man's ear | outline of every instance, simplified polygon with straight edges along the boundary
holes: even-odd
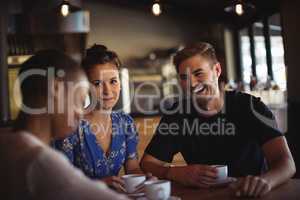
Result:
[[[221,66],[219,62],[217,62],[214,67],[218,78],[219,78],[222,72],[222,70]]]

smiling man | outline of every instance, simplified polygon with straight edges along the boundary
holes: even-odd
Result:
[[[154,136],[146,149],[141,162],[142,168],[158,177],[172,180],[188,186],[208,188],[215,182],[218,176],[215,165],[228,165],[228,176],[237,177],[236,188],[236,195],[258,197],[266,194],[273,188],[288,180],[295,172],[295,165],[285,138],[277,128],[276,122],[270,110],[257,98],[250,95],[238,92],[226,92],[219,88],[218,80],[221,74],[221,66],[217,59],[214,48],[209,44],[203,42],[188,46],[176,54],[174,61],[179,77],[181,86],[185,92],[184,100],[175,104],[168,114],[164,114]],[[174,166],[170,165],[175,154],[181,152],[188,166]],[[179,105],[184,109],[178,109]]]

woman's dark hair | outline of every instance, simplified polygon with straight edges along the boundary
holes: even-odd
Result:
[[[115,64],[118,69],[121,67],[121,63],[119,58],[117,54],[113,51],[108,50],[106,46],[97,44],[94,44],[93,46],[86,50],[86,54],[84,60],[83,58],[82,65],[83,67],[86,71],[92,67],[98,64],[102,64],[111,63]]]

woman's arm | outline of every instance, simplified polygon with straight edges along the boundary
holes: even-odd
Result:
[[[128,174],[141,174],[145,173],[141,170],[139,163],[137,159],[130,159],[126,161],[124,166],[125,170],[125,173]]]
[[[124,121],[125,126],[124,128],[126,139],[125,138],[126,145],[125,162],[124,166],[126,175],[127,174],[131,174],[138,173],[138,174],[143,173],[139,165],[138,156],[137,145],[138,147],[139,138],[137,130],[133,120],[131,116],[127,115],[128,114],[121,113],[121,115]]]

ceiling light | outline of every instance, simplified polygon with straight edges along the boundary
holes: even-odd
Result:
[[[154,4],[152,6],[152,12],[155,16],[159,16],[162,12],[160,3],[158,1],[154,2]]]
[[[240,3],[239,3],[235,5],[235,11],[237,15],[242,15],[244,12],[243,5]]]
[[[59,5],[57,8],[60,15],[64,16],[62,17],[67,17],[70,13],[75,12],[80,10],[80,7],[75,6],[70,3],[69,0],[63,0]]]
[[[254,5],[250,3],[246,3],[245,1],[240,0],[236,0],[228,6],[224,8],[224,12],[225,11],[229,13],[233,13],[239,16],[240,16],[246,13],[246,12],[249,13],[250,11],[250,13],[254,11],[255,10],[255,6]]]
[[[67,2],[63,2],[61,6],[61,12],[62,16],[66,17],[69,13],[70,12],[69,9],[69,3]]]

